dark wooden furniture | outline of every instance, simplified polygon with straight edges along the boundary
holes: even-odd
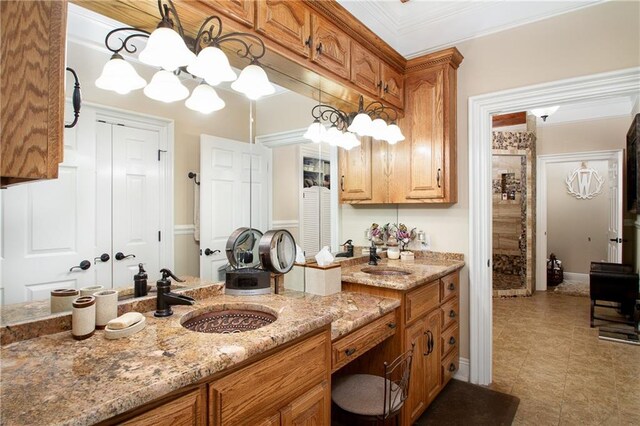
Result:
[[[640,213],[638,206],[640,198],[640,186],[639,182],[640,178],[640,114],[637,113],[627,133],[627,200],[628,210],[633,213]]]
[[[591,262],[590,277],[590,288],[591,310],[590,323],[592,328],[596,319],[633,325],[637,331],[639,323],[637,315],[634,319],[634,309],[639,297],[639,278],[638,274],[633,272],[633,267],[629,265],[599,262]],[[603,307],[617,309],[628,319],[617,319],[609,317],[599,317],[595,315],[595,307]],[[600,301],[614,302],[615,305],[597,303]]]

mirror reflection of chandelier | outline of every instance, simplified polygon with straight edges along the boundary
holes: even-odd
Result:
[[[364,99],[360,95],[358,111],[348,113],[326,104],[320,104],[313,107],[312,114],[314,121],[309,127],[303,137],[317,143],[324,142],[349,150],[361,144],[358,137],[369,136],[375,139],[386,141],[390,144],[394,144],[405,139],[400,129],[396,123],[398,111],[379,102],[374,102],[364,107]],[[326,128],[323,122],[328,123],[330,128]]]
[[[143,88],[146,96],[152,99],[167,103],[174,102],[188,98],[185,103],[188,108],[206,114],[224,108],[225,104],[213,88],[222,82],[232,82],[231,88],[246,95],[249,99],[256,100],[263,96],[274,93],[275,89],[258,61],[266,52],[264,42],[254,34],[235,32],[222,34],[222,20],[216,16],[210,16],[205,19],[193,41],[186,37],[177,12],[171,0],[158,0],[158,9],[162,18],[157,28],[151,33],[141,29],[130,27],[117,28],[109,32],[105,38],[105,45],[113,54],[104,67],[100,76],[95,83],[98,88],[124,94]],[[147,44],[137,57],[143,63],[160,68],[148,83],[138,74],[133,66],[122,57],[121,52],[136,53],[137,47],[131,42],[136,38],[147,38]],[[235,44],[234,49],[239,57],[250,59],[250,64],[243,69],[239,76],[233,71],[225,54],[220,48],[221,44]],[[177,76],[182,73],[186,73],[201,81],[189,95],[189,90]]]

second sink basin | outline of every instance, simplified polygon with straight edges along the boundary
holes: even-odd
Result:
[[[277,318],[274,312],[267,312],[268,308],[260,306],[244,306],[240,307],[226,306],[219,306],[202,310],[194,311],[184,316],[181,320],[182,326],[192,331],[207,333],[216,333],[225,334],[238,333],[257,329],[268,325],[274,322]]]
[[[374,275],[391,276],[400,276],[409,275],[413,272],[397,268],[389,267],[365,267],[360,271],[370,274]]]

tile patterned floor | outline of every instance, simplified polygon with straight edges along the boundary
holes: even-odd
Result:
[[[491,388],[518,396],[521,400],[513,425],[640,425],[640,346],[598,340],[597,328],[589,328],[589,298],[540,292],[531,297],[494,299],[493,311],[494,319],[494,350],[493,371],[494,381]]]

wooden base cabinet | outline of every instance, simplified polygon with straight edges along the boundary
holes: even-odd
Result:
[[[394,358],[415,344],[408,397],[400,416],[400,424],[407,426],[412,425],[421,415],[453,376],[458,368],[458,349],[459,327],[458,321],[459,303],[459,272],[457,271],[446,276],[408,291],[402,291],[345,282],[341,283],[343,291],[354,291],[397,299],[401,302],[397,332],[382,352],[372,351],[370,356],[364,356],[359,366],[360,372],[367,371],[373,374],[380,374],[370,369]]]
[[[331,341],[330,326],[326,325],[320,332],[300,339],[226,375],[213,376],[182,390],[144,406],[100,423],[104,425],[121,424],[140,426],[153,425],[204,425],[221,426],[226,425],[297,426],[330,425],[331,395]]]

